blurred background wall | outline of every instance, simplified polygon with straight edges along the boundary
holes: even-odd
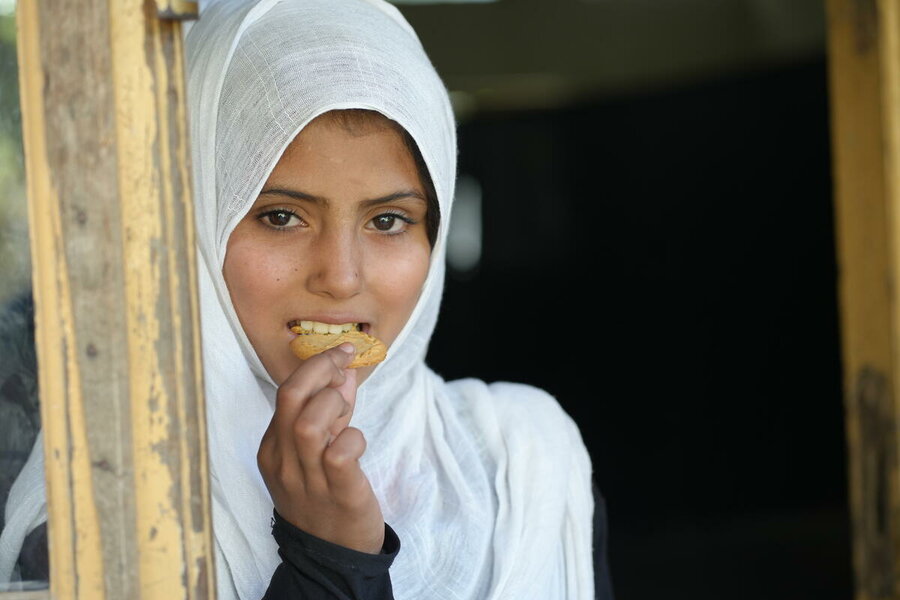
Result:
[[[830,161],[824,5],[812,0],[499,0],[488,3],[395,3],[416,29],[452,94],[459,121],[460,187],[444,310],[428,356],[433,368],[448,378],[468,376],[533,383],[553,393],[579,424],[594,461],[595,475],[608,504],[611,569],[618,599],[850,599],[852,594]]]

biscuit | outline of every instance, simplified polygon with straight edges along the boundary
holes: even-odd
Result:
[[[347,368],[355,368],[376,365],[385,359],[387,349],[384,343],[376,338],[358,330],[345,331],[339,334],[313,333],[306,332],[298,327],[291,327],[292,332],[299,334],[290,343],[291,350],[297,357],[305,360],[326,350],[345,342],[351,342],[356,347],[356,356]]]

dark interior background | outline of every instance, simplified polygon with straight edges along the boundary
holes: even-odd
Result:
[[[459,121],[460,174],[478,181],[482,192],[483,253],[476,269],[449,272],[443,311],[428,355],[432,367],[447,378],[466,376],[531,383],[551,391],[581,426],[609,512],[609,557],[617,600],[672,599],[849,599],[852,589],[829,138],[829,116],[823,2],[805,1],[501,0],[484,4],[397,5],[416,29],[452,94]]]

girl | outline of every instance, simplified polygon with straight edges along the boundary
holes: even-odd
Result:
[[[402,598],[593,599],[591,466],[577,428],[547,393],[524,385],[467,380],[447,383],[425,365],[424,358],[438,312],[444,276],[444,250],[456,172],[455,126],[447,92],[410,26],[393,6],[376,0],[220,0],[206,9],[187,37],[198,235],[206,276],[201,285],[214,515],[221,598],[262,598],[279,563],[272,586],[342,590],[349,598],[370,588]],[[304,362],[291,355],[291,324],[298,320],[334,325],[356,324],[388,345],[387,359],[372,368],[345,369],[350,357],[338,348]],[[495,344],[498,352],[515,352],[515,347],[486,333],[477,343]],[[371,577],[366,581],[347,580],[355,565]],[[266,526],[274,513],[276,535]],[[283,544],[280,564],[275,537]]]
[[[412,29],[395,8],[382,0],[219,0],[206,7],[186,38],[213,516],[219,599],[343,598],[591,600],[594,596],[592,465],[577,427],[549,394],[527,385],[466,380],[446,382],[423,362],[437,317],[443,286],[445,246],[457,172],[455,125],[446,90]],[[289,349],[297,327],[360,329],[386,343],[388,357],[376,365],[349,370],[352,351],[346,344],[301,361]],[[517,352],[517,343],[487,331],[471,344],[491,344],[499,352]]]

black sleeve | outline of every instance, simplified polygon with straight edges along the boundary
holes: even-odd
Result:
[[[381,554],[372,554],[360,552],[322,540],[295,527],[274,512],[272,531],[279,548],[279,552],[282,562],[275,571],[263,600],[393,600],[393,595],[389,569],[400,548],[399,538],[389,526],[385,523],[385,540]]]
[[[608,562],[607,549],[608,527],[606,505],[605,499],[594,482],[593,489],[595,505],[593,521],[594,570],[595,588],[595,600],[614,600],[612,581]]]
[[[47,534],[47,525],[45,521],[37,527],[25,537],[16,566],[21,581],[36,582],[49,582],[49,568]]]

